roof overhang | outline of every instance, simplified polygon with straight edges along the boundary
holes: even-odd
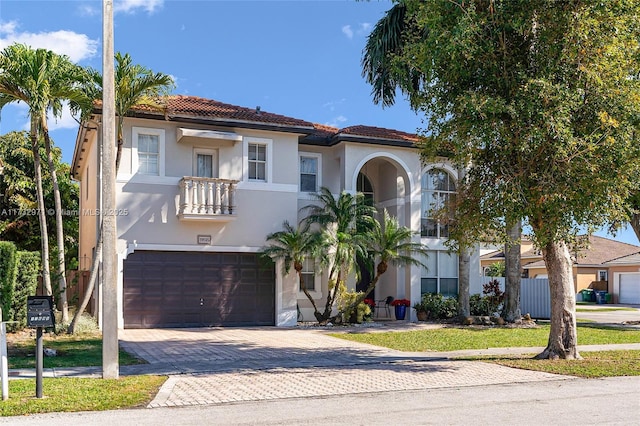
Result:
[[[214,130],[206,130],[177,127],[177,142],[208,142],[217,145],[233,145],[238,142],[242,142],[242,136],[233,132],[226,132]]]

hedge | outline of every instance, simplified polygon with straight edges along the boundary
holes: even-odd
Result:
[[[26,327],[27,311],[27,297],[36,294],[40,267],[40,252],[34,252],[18,251],[16,254],[16,266],[14,270],[14,286],[11,311],[12,321],[16,322],[10,325],[9,329],[18,330]]]
[[[0,241],[0,305],[2,309],[2,321],[8,321],[10,317],[10,313],[13,296],[16,255],[17,250],[15,246],[12,242]]]

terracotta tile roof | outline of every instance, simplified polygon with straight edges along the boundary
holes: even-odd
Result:
[[[344,128],[340,130],[340,134],[344,134],[360,136],[378,139],[384,139],[402,141],[413,143],[420,141],[417,135],[396,130],[371,126],[357,125]]]
[[[314,123],[313,125],[315,129],[314,136],[330,138],[336,134],[340,131],[340,129],[335,127]]]
[[[254,109],[237,106],[199,97],[180,95],[171,95],[166,98],[166,115],[170,117],[175,116],[229,120],[234,121],[259,123],[313,129],[313,123],[307,121],[259,110],[258,108]],[[134,111],[161,115],[165,115],[165,112],[156,111],[146,106],[135,106]]]

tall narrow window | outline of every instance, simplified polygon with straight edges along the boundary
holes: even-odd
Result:
[[[369,205],[374,206],[374,193],[373,186],[371,182],[367,176],[363,173],[359,173],[357,179],[356,187],[356,191],[363,194],[366,201]]]
[[[317,192],[318,172],[318,160],[316,157],[312,157],[300,156],[300,192]]]
[[[196,169],[197,177],[201,177],[212,178],[213,176],[213,155],[207,154],[197,154],[196,159]]]
[[[262,144],[250,143],[248,145],[248,174],[249,180],[260,181],[266,181],[266,165],[267,161],[266,154],[266,145]]]
[[[138,173],[148,175],[159,175],[159,139],[158,135],[146,134],[138,133],[138,146],[137,150],[138,154]]]
[[[452,208],[455,205],[456,193],[455,183],[452,177],[446,172],[442,170],[434,169],[425,173],[422,178],[422,216],[421,235],[425,237],[445,238],[449,236],[449,223],[448,219],[452,216],[452,212],[444,209]]]
[[[311,258],[306,258],[303,263],[303,268],[301,272],[301,276],[300,291],[302,291],[302,282],[308,291],[315,291],[315,271],[314,260]]]

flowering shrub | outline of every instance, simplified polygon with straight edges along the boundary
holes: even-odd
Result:
[[[396,299],[391,302],[392,307],[393,306],[404,306],[409,307],[411,303],[410,302],[408,299]]]

